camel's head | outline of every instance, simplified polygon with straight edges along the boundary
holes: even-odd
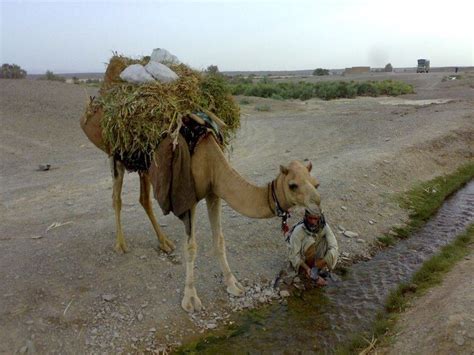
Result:
[[[280,184],[283,188],[285,199],[289,207],[297,206],[306,207],[310,207],[315,205],[320,206],[320,196],[317,189],[319,186],[319,182],[315,177],[311,176],[312,165],[310,161],[306,165],[299,161],[293,161],[286,167],[284,166],[280,166]]]

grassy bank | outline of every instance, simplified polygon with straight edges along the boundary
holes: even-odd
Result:
[[[350,81],[327,81],[315,83],[304,82],[292,83],[289,82],[277,83],[267,79],[255,83],[246,81],[238,83],[229,83],[233,95],[239,95],[252,96],[277,99],[294,99],[307,100],[313,98],[320,98],[324,100],[328,100],[340,98],[353,98],[357,96],[379,96],[383,95],[394,96],[405,94],[414,93],[413,86],[400,81],[389,80],[379,81],[366,81],[360,82]]]
[[[399,316],[411,303],[414,298],[422,296],[430,288],[441,283],[444,275],[451,270],[453,266],[471,252],[474,248],[474,224],[470,224],[466,232],[459,236],[451,243],[443,247],[438,254],[435,255],[423,264],[419,271],[414,274],[410,282],[399,285],[398,288],[391,292],[387,299],[384,311],[378,313],[371,332],[369,333],[357,335],[349,345],[337,349],[336,354],[350,354],[359,353],[364,350],[366,354],[375,344],[387,345],[390,340],[390,333],[393,329]]]
[[[452,174],[441,176],[427,182],[424,182],[416,186],[411,190],[396,197],[402,207],[409,210],[409,221],[407,225],[393,229],[393,235],[388,234],[378,238],[381,243],[388,246],[395,244],[398,238],[402,239],[406,238],[423,225],[442,205],[446,198],[458,190],[469,181],[474,178],[474,163],[469,163],[464,165]]]

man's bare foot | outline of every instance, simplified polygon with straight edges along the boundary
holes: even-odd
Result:
[[[322,277],[318,277],[318,279],[316,281],[316,285],[319,287],[323,287],[327,285],[327,281],[323,278]]]

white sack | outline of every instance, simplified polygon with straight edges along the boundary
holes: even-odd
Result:
[[[138,64],[134,64],[129,66],[121,72],[120,77],[122,80],[133,83],[138,84],[144,83],[152,81],[155,81],[153,77],[148,73],[142,65]]]
[[[179,64],[180,62],[178,58],[165,49],[161,48],[157,48],[155,49],[154,49],[151,55],[151,59],[149,60],[162,63],[168,63]]]
[[[150,61],[145,67],[145,70],[150,74],[157,80],[161,82],[166,83],[172,82],[178,79],[178,75],[173,71],[165,65],[154,61]]]

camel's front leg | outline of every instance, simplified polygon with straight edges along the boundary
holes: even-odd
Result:
[[[121,196],[125,167],[121,162],[117,160],[112,157],[110,160],[112,173],[113,183],[113,195],[112,195],[114,211],[115,211],[116,233],[116,241],[115,250],[120,253],[125,253],[128,249],[123,235],[121,223],[121,204],[122,206]]]
[[[144,172],[139,173],[140,179],[140,202],[147,214],[152,224],[154,229],[160,245],[160,249],[167,253],[171,253],[175,248],[174,243],[168,239],[161,229],[156,219],[153,211],[152,204],[150,196],[150,187],[151,185],[149,175]]]
[[[188,211],[183,219],[185,226],[187,236],[187,240],[185,246],[186,268],[186,277],[184,295],[182,302],[182,308],[188,312],[200,311],[202,307],[201,301],[197,295],[194,283],[194,265],[197,248],[195,237],[195,206]]]
[[[226,255],[225,242],[221,226],[221,199],[215,195],[211,194],[206,197],[209,218],[212,230],[215,252],[217,253],[220,266],[223,273],[225,283],[227,287],[227,292],[238,297],[244,293],[244,288],[236,279],[232,273],[228,264]]]

